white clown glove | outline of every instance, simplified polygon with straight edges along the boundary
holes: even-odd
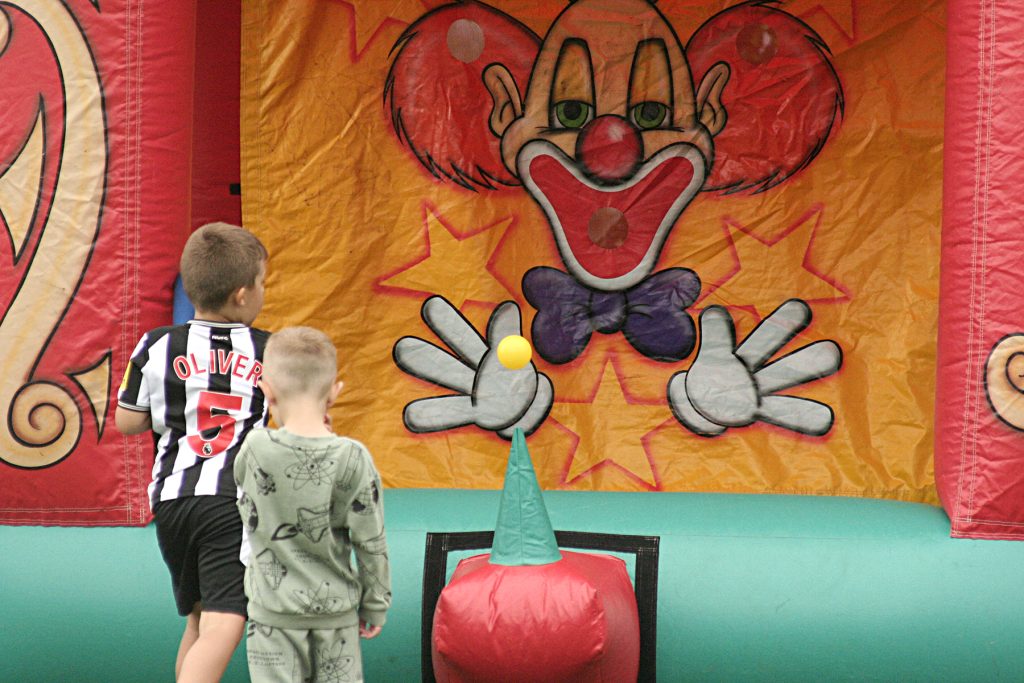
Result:
[[[455,354],[422,339],[408,336],[398,340],[393,349],[394,362],[406,373],[458,393],[416,400],[405,406],[403,419],[407,428],[414,432],[437,432],[474,424],[510,440],[516,427],[528,434],[535,430],[549,414],[553,399],[553,388],[549,378],[538,371],[532,362],[517,370],[510,370],[500,363],[496,354],[498,343],[507,335],[521,335],[521,314],[517,305],[509,300],[496,307],[489,320],[486,341],[451,303],[437,295],[424,301],[421,313],[426,324]]]
[[[783,304],[764,320],[740,345],[736,346],[734,323],[726,310],[718,305],[707,308],[700,314],[700,348],[689,370],[673,376],[668,385],[668,401],[677,419],[694,433],[704,436],[717,436],[731,427],[742,427],[761,421],[811,436],[822,436],[830,430],[834,420],[833,410],[827,405],[810,399],[775,394],[780,391],[834,374],[842,365],[842,350],[831,340],[814,342],[767,364],[769,359],[811,322],[810,307],[802,300],[792,299]]]

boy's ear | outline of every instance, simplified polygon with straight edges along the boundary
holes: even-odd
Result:
[[[334,403],[341,391],[344,383],[339,381],[333,385],[329,393],[328,400],[328,407]]]
[[[240,307],[244,306],[249,295],[249,288],[244,285],[233,292],[228,300],[233,304]]]
[[[258,381],[260,389],[262,390],[267,401],[268,405],[276,405],[276,397],[270,384],[265,377],[260,377]]]

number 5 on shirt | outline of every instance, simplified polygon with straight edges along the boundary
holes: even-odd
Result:
[[[227,412],[241,410],[243,400],[241,396],[202,390],[199,395],[197,410],[197,423],[199,434],[189,436],[187,441],[192,450],[201,457],[210,458],[226,450],[232,441],[235,432],[236,418]],[[216,436],[211,439],[204,437],[214,431],[218,430]]]

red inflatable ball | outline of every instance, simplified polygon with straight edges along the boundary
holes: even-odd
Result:
[[[438,683],[563,683],[603,681],[636,681],[639,662],[639,622],[635,595],[623,560],[610,556],[562,551],[562,560],[548,564],[513,566],[489,563],[489,554],[475,556],[461,561],[439,598],[433,622],[433,668]]]

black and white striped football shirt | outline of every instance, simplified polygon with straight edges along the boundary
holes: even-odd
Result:
[[[201,495],[220,495],[236,497],[237,490],[233,478],[233,462],[245,436],[254,426],[266,424],[267,410],[264,394],[256,384],[262,370],[263,351],[270,333],[238,324],[193,320],[185,324],[154,329],[144,335],[133,353],[119,392],[118,403],[122,408],[150,413],[155,443],[155,463],[148,491],[151,506],[162,500]]]

